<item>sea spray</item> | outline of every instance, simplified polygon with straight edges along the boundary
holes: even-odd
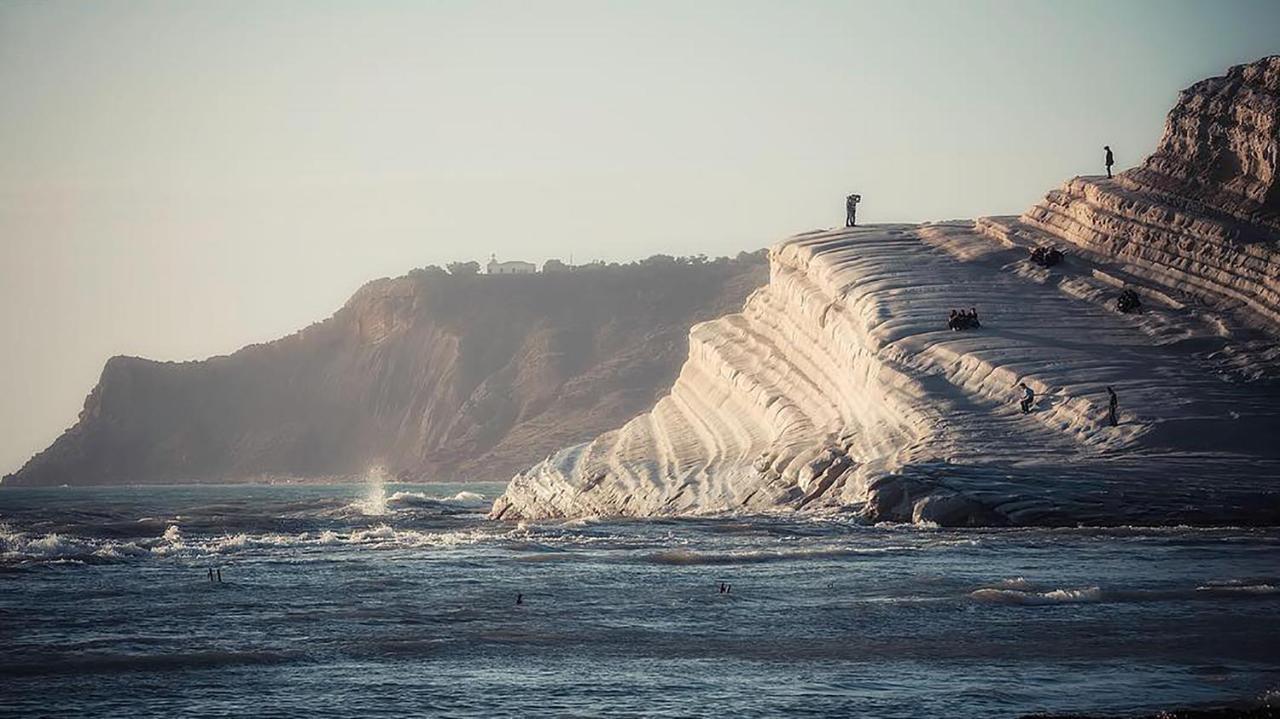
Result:
[[[370,516],[385,516],[388,512],[387,497],[385,487],[386,469],[380,465],[375,465],[366,472],[365,479],[366,491],[364,497],[352,505],[363,514]]]

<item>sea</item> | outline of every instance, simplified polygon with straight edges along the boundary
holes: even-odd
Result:
[[[0,488],[0,717],[1015,717],[1033,713],[1121,715],[1280,698],[1280,529],[1235,527],[968,529],[866,524],[849,515],[720,516],[678,519],[497,522],[485,517],[502,484],[400,484],[373,481],[356,484],[83,488]]]

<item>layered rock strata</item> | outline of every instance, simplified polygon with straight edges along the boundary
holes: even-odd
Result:
[[[1277,89],[1280,85],[1280,58],[1268,58],[1190,87],[1171,113],[1161,146],[1143,166],[1114,178],[1076,178],[1019,218],[834,230],[795,236],[770,250],[770,284],[751,295],[742,311],[692,328],[687,360],[668,396],[618,430],[560,451],[514,478],[491,516],[508,519],[608,515],[644,516],[797,509],[858,512],[869,519],[963,524],[1280,523],[1279,384],[1280,288],[1276,212]],[[978,307],[982,329],[954,333],[945,326],[951,308]],[[1066,263],[1046,270],[1029,262],[1027,249],[1048,244],[1067,251]],[[1115,295],[1124,285],[1138,290],[1146,311],[1128,316],[1115,311]],[[1018,382],[1031,386],[1038,398],[1032,414],[1020,414]],[[1107,422],[1107,386],[1120,397],[1119,426]]]

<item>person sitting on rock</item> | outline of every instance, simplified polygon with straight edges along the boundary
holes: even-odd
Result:
[[[1064,256],[1060,251],[1055,248],[1050,248],[1038,247],[1031,251],[1030,260],[1036,265],[1047,268],[1057,264],[1062,261]]]
[[[970,328],[975,329],[981,328],[981,324],[978,318],[978,314],[975,307],[971,307],[968,316]]]
[[[1022,389],[1023,396],[1020,405],[1022,414],[1029,414],[1035,401],[1035,392],[1024,382],[1020,382],[1018,386]]]
[[[1134,313],[1140,311],[1142,307],[1142,303],[1137,293],[1132,288],[1127,288],[1122,291],[1117,300],[1117,310],[1123,313]]]
[[[960,324],[960,317],[959,313],[956,309],[952,309],[947,324],[948,328],[955,332],[961,329]]]

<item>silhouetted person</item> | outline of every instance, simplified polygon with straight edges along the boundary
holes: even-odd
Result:
[[[211,567],[208,570],[208,578],[210,583],[214,583],[214,571]]]
[[[971,321],[972,327],[976,328],[980,328],[981,324],[978,318],[978,313],[976,312],[976,308],[972,307],[970,309],[969,317]]]
[[[1023,397],[1020,404],[1022,414],[1029,414],[1034,403],[1035,399],[1035,395],[1033,390],[1023,382],[1020,382],[1018,386],[1023,390]]]
[[[516,601],[516,605],[522,605],[523,603],[523,594],[518,592]]]
[[[1105,154],[1105,162],[1108,178],[1112,178],[1112,167],[1114,164],[1114,159],[1112,151],[1109,146],[1104,146]]]
[[[217,581],[217,583],[222,583],[222,580],[221,571],[219,567],[216,571]]]
[[[1112,387],[1109,386],[1106,388],[1109,395],[1109,410],[1108,417],[1110,426],[1114,427],[1118,425],[1118,398]]]
[[[856,207],[861,198],[859,194],[852,194],[846,197],[846,227],[854,227],[856,224]]]
[[[1122,291],[1117,299],[1117,310],[1123,313],[1133,313],[1140,312],[1142,308],[1142,303],[1138,294],[1130,288],[1127,288]]]
[[[726,593],[727,586],[726,583],[722,582],[719,585],[719,593],[722,594]]]

